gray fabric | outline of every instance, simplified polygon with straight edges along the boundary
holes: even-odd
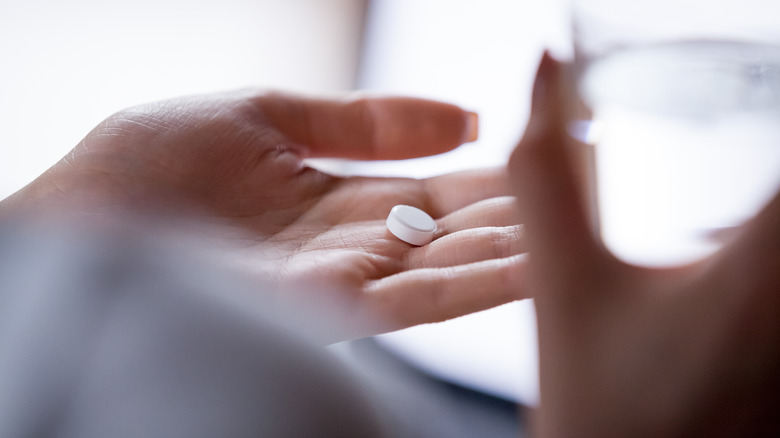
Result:
[[[376,410],[354,376],[341,363],[277,321],[291,318],[248,298],[258,288],[190,261],[170,262],[182,257],[129,232],[79,233],[48,228],[12,225],[0,223],[0,437],[35,437],[372,437],[384,434]]]

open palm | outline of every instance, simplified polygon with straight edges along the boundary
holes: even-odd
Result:
[[[250,92],[241,92],[168,101],[125,110],[103,121],[68,156],[11,199],[20,202],[66,199],[91,210],[120,208],[167,213],[210,224],[208,236],[234,265],[282,283],[318,283],[317,294],[328,293],[347,305],[355,336],[450,318],[521,298],[517,283],[523,261],[520,229],[513,224],[513,198],[506,197],[504,169],[465,172],[426,179],[346,177],[331,176],[307,166],[303,160],[310,157],[338,157],[358,159],[399,159],[443,153],[476,136],[475,116],[454,106],[425,100],[404,98],[309,99],[297,96]],[[413,247],[388,233],[383,223],[390,209],[397,204],[415,205],[437,218],[438,229],[435,241],[423,247]]]

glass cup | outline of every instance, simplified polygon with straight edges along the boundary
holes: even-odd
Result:
[[[645,266],[667,266],[683,264],[705,257],[718,249],[780,189],[780,2],[751,0],[694,1],[690,0],[572,0],[575,83],[579,99],[586,105],[590,119],[573,122],[573,134],[592,147],[594,184],[593,201],[597,227],[606,246],[622,260]]]

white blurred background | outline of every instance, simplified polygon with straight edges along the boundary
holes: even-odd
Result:
[[[532,77],[543,46],[566,50],[566,24],[562,0],[226,0],[137,0],[132,2],[104,0],[29,0],[22,2],[3,1],[0,10],[0,199],[19,189],[59,159],[102,119],[125,107],[176,96],[253,86],[309,92],[328,93],[359,89],[441,99],[481,113],[480,140],[443,156],[397,163],[339,164],[342,171],[372,174],[424,176],[473,167],[502,165],[520,134],[527,117]],[[381,342],[423,368],[454,381],[496,395],[528,403],[536,401],[536,353],[532,307],[523,302],[442,324],[425,326],[383,337]]]
[[[136,0],[131,2],[108,0],[30,0],[21,2],[0,1],[0,187],[0,199],[20,188],[60,158],[100,121],[115,112],[129,106],[182,95],[256,86],[317,92],[349,89],[353,87],[360,49],[365,3],[359,0]]]

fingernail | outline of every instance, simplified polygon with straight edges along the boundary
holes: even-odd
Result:
[[[476,141],[478,139],[479,127],[479,117],[477,113],[473,112],[467,112],[466,126],[464,130],[465,134],[464,137],[464,143]]]

